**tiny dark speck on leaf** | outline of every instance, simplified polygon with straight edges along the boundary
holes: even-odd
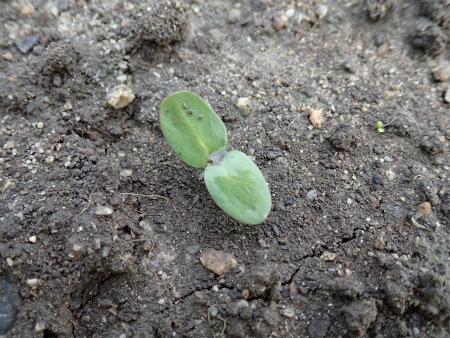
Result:
[[[193,113],[193,110],[191,109],[189,109],[188,113],[191,114]]]
[[[201,120],[202,120],[203,116],[204,115],[199,114],[201,115],[198,115],[198,119]]]

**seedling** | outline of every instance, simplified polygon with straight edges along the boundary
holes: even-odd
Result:
[[[378,131],[378,132],[382,133],[386,130],[383,128],[383,124],[382,121],[378,121],[376,125],[376,127]]]
[[[378,121],[376,125],[376,130],[377,128],[378,132],[382,133],[384,132],[386,127],[393,123],[396,119],[395,117],[394,119],[389,122],[390,123],[385,124],[384,125],[382,121]]]
[[[168,96],[161,104],[159,115],[160,127],[165,137],[176,154],[186,163],[197,168],[205,168],[204,179],[207,189],[219,207],[232,217],[241,222],[248,224],[258,224],[265,220],[270,211],[271,205],[271,195],[267,184],[261,172],[251,159],[243,153],[235,150],[227,151],[227,132],[223,123],[207,103],[195,94],[187,91],[181,91]]]

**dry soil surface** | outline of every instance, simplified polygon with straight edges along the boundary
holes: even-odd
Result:
[[[1,0],[0,19],[0,336],[5,337],[368,337],[450,337],[449,235],[450,231],[450,122],[448,80],[450,73],[450,4],[448,0],[397,1],[393,0],[211,1]],[[200,170],[189,167],[176,156],[164,138],[158,124],[159,105],[167,95],[185,89],[202,96],[223,120],[229,133],[229,148],[247,152],[262,171],[271,189],[273,207],[267,219],[258,226],[239,224],[218,208],[206,190]],[[199,258],[212,249],[233,255],[238,264],[220,277],[204,267]],[[128,85],[136,99],[119,110],[108,104],[107,95],[118,85]],[[310,114],[322,116],[320,128],[310,122]],[[385,132],[376,129],[379,120]]]

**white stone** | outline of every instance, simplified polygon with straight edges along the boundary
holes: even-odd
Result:
[[[127,75],[123,75],[125,74],[121,75],[120,75],[116,77],[116,80],[120,82],[126,82],[127,80]]]
[[[328,252],[330,251],[326,251],[322,254],[321,258],[326,261],[331,261],[335,260],[336,256],[336,253]]]
[[[45,160],[46,163],[50,164],[54,162],[54,157],[53,155],[49,155]]]
[[[295,313],[294,309],[290,308],[291,307],[286,307],[286,308],[281,310],[281,314],[286,317],[289,318],[290,318],[294,317]]]
[[[47,327],[46,323],[41,321],[42,322],[37,322],[35,326],[35,332],[40,333],[46,330],[47,328]]]
[[[38,129],[43,129],[44,127],[44,123],[42,122],[38,122],[36,126],[37,126]]]
[[[29,237],[29,242],[34,243],[36,243],[37,239],[37,237],[36,236],[33,236]]]
[[[290,18],[294,16],[295,14],[295,9],[291,8],[289,9],[285,12],[285,16],[288,18]]]
[[[72,110],[73,108],[73,106],[71,102],[70,101],[66,101],[64,105],[64,110],[67,111]]]
[[[388,169],[385,173],[386,176],[389,181],[391,181],[395,179],[396,177],[395,173],[393,171],[389,170]]]
[[[97,207],[95,211],[95,214],[100,216],[104,216],[111,215],[113,213],[113,209],[110,208],[106,206],[101,205],[97,205]]]
[[[120,176],[123,177],[131,177],[132,175],[132,170],[123,170],[120,172]]]
[[[26,280],[26,284],[30,287],[34,289],[42,285],[43,283],[43,281],[39,279],[35,278],[31,278],[33,279],[28,279]]]
[[[120,109],[125,107],[132,102],[135,98],[135,96],[132,90],[132,89],[125,85],[118,85],[110,90],[107,96],[108,103],[115,109]]]
[[[237,103],[236,104],[238,108],[243,109],[248,108],[250,105],[250,99],[246,97],[241,97],[237,99]]]
[[[444,98],[444,100],[448,103],[450,103],[450,87],[446,92]]]
[[[320,20],[321,19],[323,18],[327,15],[328,11],[328,7],[326,5],[323,5],[319,6],[316,10],[316,14]]]
[[[236,8],[232,8],[229,13],[228,16],[228,22],[231,23],[235,23],[240,20],[241,16],[241,14],[240,10]]]

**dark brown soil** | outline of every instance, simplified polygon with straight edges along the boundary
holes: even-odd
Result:
[[[448,337],[450,333],[450,186],[450,109],[444,98],[448,88],[449,69],[450,6],[448,1],[330,0],[287,2],[262,0],[226,1],[164,1],[40,0],[22,1],[2,0],[0,7],[0,337],[235,337]],[[273,204],[269,217],[260,225],[248,226],[231,219],[215,205],[202,180],[202,171],[185,165],[172,151],[157,125],[160,101],[177,90],[189,90],[203,97],[224,121],[229,134],[229,149],[238,149],[251,155],[269,183]],[[239,264],[231,271],[219,277],[200,264],[200,254],[210,248],[233,254]],[[116,110],[107,104],[107,92],[121,83],[130,86],[137,98],[123,109]],[[326,113],[321,129],[315,129],[308,120],[312,108]],[[422,202],[430,203],[432,214],[418,218],[415,210]],[[384,134],[376,131],[377,120],[386,124]],[[237,104],[240,97],[250,99],[246,107]]]

